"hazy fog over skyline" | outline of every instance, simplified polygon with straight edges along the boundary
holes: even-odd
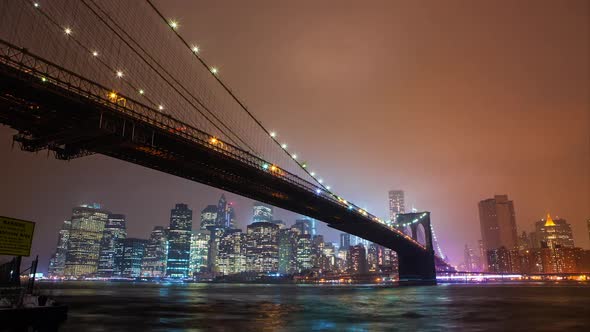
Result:
[[[220,68],[220,75],[268,128],[272,129],[318,171],[336,192],[381,217],[387,216],[387,191],[398,188],[406,192],[406,209],[430,210],[440,244],[455,264],[461,261],[464,244],[475,245],[480,236],[477,201],[506,193],[515,205],[518,230],[532,230],[533,222],[550,213],[566,219],[572,224],[576,246],[590,247],[585,221],[590,218],[590,3],[586,1],[324,1],[277,2],[273,1],[167,1],[156,1],[165,15],[180,22],[180,34],[199,44],[204,59]],[[11,147],[13,131],[4,126],[0,128],[1,183],[0,214],[35,221],[37,225],[32,253],[43,255],[42,271],[55,246],[58,229],[76,204],[96,202],[115,213],[126,213],[129,236],[147,238],[154,225],[168,225],[170,209],[178,202],[188,203],[194,214],[194,229],[198,227],[199,211],[209,204],[215,204],[223,191],[103,156],[92,156],[68,162],[58,161],[44,151],[33,155]],[[252,201],[229,193],[229,200],[235,202],[239,224],[243,229],[251,218]],[[319,231],[336,243],[338,233],[318,222]],[[278,210],[276,218],[292,223],[298,215]]]

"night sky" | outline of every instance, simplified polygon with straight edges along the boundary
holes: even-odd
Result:
[[[550,212],[571,222],[577,247],[590,247],[585,221],[590,215],[590,2],[585,0],[549,1],[291,1],[161,0],[156,2],[166,15],[180,21],[183,37],[200,45],[205,60],[220,68],[220,74],[267,127],[273,129],[329,182],[337,193],[380,216],[387,216],[387,190],[405,189],[407,209],[429,210],[443,250],[454,263],[461,263],[464,244],[475,246],[480,236],[477,201],[505,193],[514,201],[519,230],[532,230],[532,223]],[[196,229],[199,211],[208,204],[215,204],[222,191],[99,155],[68,162],[55,160],[45,152],[30,154],[11,147],[14,131],[0,126],[0,215],[37,221],[33,252],[41,255],[43,272],[56,243],[58,230],[63,220],[70,217],[73,205],[97,201],[113,212],[127,214],[129,236],[147,237],[154,225],[168,225],[170,208],[177,202],[187,202],[194,211]],[[243,229],[251,218],[252,201],[229,193],[228,199],[236,203],[239,224]],[[279,210],[278,217],[292,224],[297,215]],[[337,241],[338,233],[319,227],[329,240]]]

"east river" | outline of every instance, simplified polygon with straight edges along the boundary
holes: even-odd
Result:
[[[81,282],[44,283],[38,284],[42,292],[70,306],[68,320],[61,325],[60,331],[331,331],[590,331],[590,284],[553,284],[531,283],[509,284],[461,284],[415,287],[278,285],[226,284],[172,284]]]

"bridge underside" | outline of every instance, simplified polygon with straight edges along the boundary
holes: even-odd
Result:
[[[126,114],[60,86],[47,84],[35,76],[0,63],[0,121],[20,132],[13,138],[25,151],[53,150],[58,159],[67,160],[96,153],[126,161],[202,183],[308,216],[327,223],[332,227],[363,238],[396,251],[399,257],[400,279],[431,283],[435,282],[434,253],[418,246],[381,224],[370,220],[334,202],[313,194],[258,167],[225,154],[219,150],[196,143],[171,131],[164,130],[147,121],[142,120],[140,115]]]

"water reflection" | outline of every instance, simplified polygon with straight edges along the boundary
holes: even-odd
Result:
[[[61,330],[68,331],[209,331],[351,331],[462,330],[493,331],[502,330],[530,330],[541,329],[546,331],[579,330],[590,330],[590,287],[571,285],[465,285],[389,288],[366,286],[239,285],[233,284],[172,284],[168,285],[146,284],[69,282],[71,283],[41,284],[45,292],[71,305],[69,317]]]

